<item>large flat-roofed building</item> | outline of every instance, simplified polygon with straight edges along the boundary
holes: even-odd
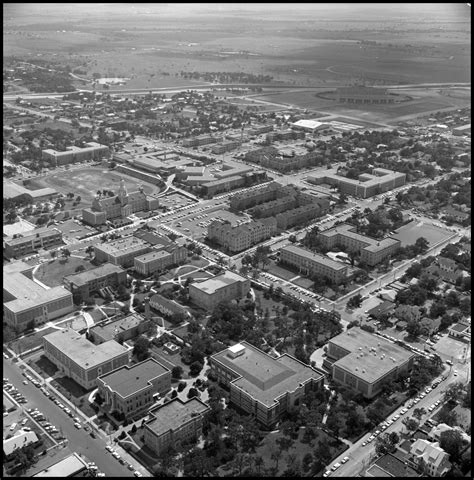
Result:
[[[328,341],[327,357],[326,364],[331,371],[332,377],[335,381],[347,387],[362,393],[364,397],[371,398],[379,393],[384,382],[388,379],[396,377],[399,373],[411,371],[415,354],[381,337],[375,336],[357,327],[354,327]]]
[[[75,146],[70,146],[66,148],[66,151],[57,151],[53,149],[47,149],[42,151],[42,159],[53,162],[53,165],[57,166],[66,165],[72,163],[93,160],[98,160],[109,154],[109,149],[107,146],[99,144],[95,142],[91,142],[84,144],[87,145],[83,148]]]
[[[335,169],[316,175],[310,175],[306,178],[309,183],[320,184],[328,184],[332,186],[336,186],[344,193],[362,198],[367,198],[396,188],[405,184],[406,180],[406,174],[385,169],[379,168],[374,168],[371,174],[361,174],[358,179],[353,179],[338,175]]]
[[[29,231],[14,237],[8,237],[4,239],[4,255],[8,258],[16,257],[16,258],[24,256],[35,252],[42,248],[43,249],[58,245],[63,244],[62,232],[55,228],[42,228]]]
[[[224,221],[218,220],[213,221],[208,227],[208,231],[207,235],[209,239],[216,242],[231,252],[240,252],[264,240],[271,238],[272,235],[276,233],[277,227],[277,222],[275,218],[271,217],[249,222],[238,226],[233,226],[229,223]]]
[[[241,193],[237,193],[230,198],[230,207],[232,210],[239,211],[244,210],[265,202],[274,200],[280,196],[286,196],[287,194],[282,185],[276,182],[272,182],[260,187]]]
[[[97,380],[98,391],[104,401],[101,405],[101,409],[110,413],[115,412],[122,413],[126,418],[130,418],[142,413],[155,402],[154,396],[158,394],[162,396],[170,390],[171,386],[171,371],[166,367],[162,365],[153,358],[150,358],[137,364],[129,366],[127,365],[116,370],[108,374],[100,376]]]
[[[96,260],[99,262],[107,262],[127,268],[134,265],[134,259],[152,250],[151,246],[142,240],[133,236],[98,245],[94,245],[94,249]]]
[[[203,417],[211,408],[200,400],[194,397],[186,402],[176,398],[155,409],[150,410],[149,414],[150,418],[145,424],[144,429],[144,444],[158,455],[163,451],[170,446],[177,447],[183,442],[187,442],[198,439],[202,433]]]
[[[42,470],[34,475],[33,477],[59,477],[66,478],[64,477],[82,476],[81,474],[86,473],[87,468],[87,464],[76,452]]]
[[[43,337],[44,355],[57,366],[59,370],[72,379],[87,390],[91,389],[95,387],[97,378],[102,375],[128,364],[129,360],[129,353],[127,348],[112,340],[96,345],[88,340],[73,329],[68,328],[54,332]]]
[[[46,288],[38,284],[32,280],[32,273],[33,267],[23,262],[17,262],[3,266],[3,300],[4,304],[3,313],[5,322],[21,331],[25,330],[31,321],[36,325],[52,320],[72,312],[74,308],[72,294],[61,286]]]
[[[89,329],[89,333],[94,343],[99,344],[112,340],[119,342],[123,342],[135,337],[144,332],[149,328],[150,321],[144,318],[140,314],[133,313],[122,318],[105,324],[96,325]]]
[[[219,382],[230,389],[230,402],[253,416],[268,428],[278,422],[284,413],[290,411],[299,404],[302,397],[313,388],[322,388],[324,377],[322,373],[296,359],[290,355],[285,354],[276,359],[260,350],[247,342],[243,341],[211,356],[209,363],[211,370],[217,377]]]
[[[399,240],[391,238],[387,238],[380,240],[373,239],[367,236],[361,235],[356,232],[356,227],[347,224],[343,224],[320,233],[319,237],[323,245],[327,248],[332,248],[338,246],[342,246],[350,250],[360,254],[360,260],[370,266],[376,265],[392,255],[400,248],[401,244]]]
[[[200,146],[215,143],[217,143],[220,139],[219,137],[215,137],[208,135],[202,135],[196,137],[188,138],[183,140],[183,146],[185,147],[189,147]]]
[[[105,263],[105,264],[94,269],[66,276],[63,279],[63,283],[66,289],[76,296],[78,300],[82,301],[90,297],[91,293],[107,287],[116,287],[121,284],[126,284],[127,278],[127,272],[118,266],[110,263]]]
[[[134,267],[137,272],[143,275],[148,276],[158,271],[161,271],[172,265],[177,265],[183,263],[187,257],[187,251],[186,247],[178,245],[172,242],[167,245],[157,245],[150,251],[144,254],[134,258]]]
[[[467,125],[460,126],[453,128],[453,134],[457,136],[470,135],[471,135],[471,124],[465,124]]]
[[[22,186],[10,181],[3,181],[3,197],[8,199],[20,197],[22,195],[26,196],[30,201],[43,201],[54,197],[58,195],[58,192],[52,188],[47,187],[34,190],[29,190]]]
[[[229,141],[224,141],[215,145],[214,144],[211,148],[211,152],[214,154],[219,154],[234,150],[240,146],[240,141],[232,140]]]
[[[327,123],[320,122],[316,120],[306,119],[302,119],[297,121],[290,124],[291,128],[298,130],[302,130],[309,133],[314,133],[320,130],[323,130],[328,127]]]
[[[245,297],[250,290],[250,280],[235,273],[230,271],[225,271],[224,273],[198,283],[194,283],[189,286],[189,295],[191,300],[197,305],[205,309],[210,311],[219,303],[223,301],[229,301]]]
[[[289,265],[296,267],[305,274],[311,276],[319,275],[324,277],[336,284],[343,282],[347,278],[348,272],[348,266],[341,262],[337,262],[325,256],[320,255],[303,248],[293,245],[289,245],[280,249],[280,262]]]
[[[127,217],[134,213],[144,211],[151,211],[157,209],[159,205],[159,200],[144,193],[144,189],[140,186],[138,190],[130,193],[126,189],[124,180],[122,178],[117,195],[110,197],[102,197],[96,196],[93,201],[90,209],[83,209],[82,212],[83,221],[94,226],[103,224],[108,220]]]

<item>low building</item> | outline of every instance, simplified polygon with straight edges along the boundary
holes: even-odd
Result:
[[[415,355],[407,350],[383,338],[371,334],[357,327],[354,327],[331,339],[328,344],[326,364],[331,373],[333,380],[345,386],[361,393],[367,398],[372,398],[380,392],[384,382],[404,372],[409,372],[412,368]]]
[[[342,224],[320,233],[319,238],[324,246],[330,249],[334,247],[342,246],[346,248],[350,251],[355,252],[360,254],[360,261],[365,263],[370,266],[374,266],[392,256],[400,248],[401,244],[400,240],[391,238],[387,238],[380,240],[376,240],[366,236],[358,234],[354,226],[346,224]]]
[[[383,316],[390,313],[394,312],[395,308],[395,304],[391,301],[386,300],[384,301],[378,305],[367,311],[367,316],[370,317],[374,318],[378,320]]]
[[[24,187],[8,180],[3,182],[3,198],[10,199],[18,198],[23,195],[31,202],[39,202],[43,201],[50,200],[57,196],[58,192],[52,188],[47,187],[34,190],[30,190]]]
[[[150,307],[158,311],[166,316],[170,316],[180,314],[190,316],[188,309],[174,301],[166,298],[159,294],[154,294],[150,299]]]
[[[461,427],[457,426],[452,427],[444,423],[440,423],[432,428],[428,434],[428,438],[438,442],[442,433],[454,431],[459,433],[464,441],[470,444],[471,442],[471,437],[467,433],[463,431]]]
[[[197,398],[194,397],[186,402],[176,398],[155,409],[150,410],[149,415],[150,419],[144,424],[144,444],[149,448],[157,455],[164,451],[170,446],[176,448],[183,442],[187,442],[198,439],[202,435],[203,417],[211,408]]]
[[[329,170],[317,175],[311,175],[307,177],[307,181],[316,185],[323,184],[327,184],[331,186],[337,186],[341,192],[350,195],[361,198],[367,198],[385,192],[392,190],[405,184],[406,180],[406,174],[380,168],[374,168],[371,174],[361,174],[358,179],[351,179],[338,174],[336,169]]]
[[[364,476],[369,477],[381,478],[382,477],[394,477],[398,478],[411,477],[420,477],[421,475],[412,468],[406,462],[391,454],[385,454],[377,459],[367,470]]]
[[[127,281],[127,272],[118,266],[110,263],[107,263],[94,269],[66,276],[63,279],[64,287],[68,290],[81,302],[89,298],[93,292],[97,292],[107,287],[111,287],[115,288],[119,285],[125,285]]]
[[[210,151],[214,154],[221,154],[226,152],[231,151],[239,147],[241,143],[239,142],[241,141],[224,141],[222,142],[212,146]]]
[[[311,276],[322,276],[328,279],[335,284],[339,284],[348,278],[348,266],[341,262],[336,262],[328,257],[317,254],[309,250],[293,245],[289,245],[280,249],[280,262],[297,268],[306,275]]]
[[[9,438],[3,440],[3,453],[5,458],[7,459],[18,449],[31,444],[35,444],[38,440],[36,433],[32,431],[28,432],[21,430],[19,430],[15,435]]]
[[[61,477],[86,476],[87,464],[81,457],[81,456],[74,452],[74,453],[42,470],[34,475],[32,477]]]
[[[135,258],[151,251],[152,249],[149,244],[138,238],[132,236],[109,242],[96,245],[94,245],[94,250],[96,259],[99,263],[106,262],[126,268],[133,266]]]
[[[227,301],[236,300],[245,297],[250,290],[250,280],[235,273],[230,271],[225,271],[224,273],[204,281],[193,283],[189,286],[189,297],[195,304],[209,311],[213,310],[217,304],[223,301]]]
[[[293,129],[300,130],[313,134],[318,131],[326,129],[329,125],[326,123],[320,122],[316,120],[303,119],[292,123],[290,125]]]
[[[16,262],[3,266],[3,318],[6,323],[22,332],[32,323],[36,326],[72,312],[74,308],[72,294],[62,286],[46,288],[33,281],[32,276],[33,267],[23,262]]]
[[[86,339],[73,329],[68,328],[48,334],[43,337],[44,355],[57,366],[60,371],[87,390],[89,390],[95,387],[97,378],[102,375],[128,364],[129,360],[129,352],[127,348],[112,340],[96,345]]]
[[[98,392],[100,396],[104,401],[101,405],[101,410],[111,413],[116,412],[123,415],[128,419],[134,417],[148,409],[155,401],[157,395],[163,396],[171,389],[171,371],[151,357],[139,363],[129,366],[124,366],[108,374],[100,376],[97,380]]]
[[[427,474],[433,477],[441,477],[446,475],[451,469],[451,464],[449,461],[449,454],[440,447],[438,442],[432,442],[419,438],[412,444],[410,449],[409,460],[416,468],[420,468],[422,462]]]
[[[150,324],[150,320],[144,318],[135,312],[120,319],[104,324],[96,325],[89,329],[89,334],[92,340],[95,344],[99,344],[113,340],[120,343],[136,337],[142,333],[148,330]]]
[[[465,124],[467,125],[460,126],[453,128],[453,135],[459,136],[463,136],[466,135],[470,136],[471,132],[471,124]]]
[[[230,402],[234,405],[252,415],[265,426],[270,427],[276,424],[286,412],[292,411],[300,402],[303,396],[311,390],[323,387],[324,375],[310,366],[303,363],[288,354],[284,354],[276,359],[245,341],[239,343],[211,356],[209,363],[212,372],[218,379],[219,383],[230,389]]]
[[[466,339],[470,339],[470,325],[468,325],[461,323],[456,323],[449,327],[448,332],[449,336],[455,338],[463,340]]]
[[[4,239],[4,255],[8,258],[18,258],[36,252],[41,249],[47,249],[55,246],[64,244],[62,237],[62,232],[55,228],[47,227],[33,230],[19,234]]]

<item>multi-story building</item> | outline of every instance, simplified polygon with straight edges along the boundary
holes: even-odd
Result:
[[[324,199],[317,199],[314,203],[302,205],[298,207],[279,213],[275,216],[277,223],[277,228],[281,230],[285,230],[299,224],[308,222],[317,218],[325,214],[329,209],[329,201]]]
[[[245,185],[246,181],[244,177],[239,175],[219,179],[204,183],[202,186],[203,194],[207,196],[212,196],[224,192],[230,191]]]
[[[343,193],[357,197],[366,198],[394,189],[405,184],[406,180],[406,174],[375,167],[371,174],[361,174],[358,179],[353,179],[338,175],[335,169],[316,175],[311,175],[306,178],[308,182],[316,184],[328,184],[332,186],[337,186]]]
[[[78,162],[82,162],[92,160],[99,160],[104,157],[109,155],[109,149],[107,146],[99,144],[95,142],[91,142],[84,144],[87,145],[83,148],[75,146],[66,147],[66,151],[57,151],[53,149],[47,149],[42,151],[42,159],[44,160],[53,162],[53,165],[58,166],[65,165]]]
[[[380,392],[384,383],[404,372],[409,372],[412,368],[415,355],[411,352],[381,337],[375,336],[357,327],[354,327],[329,340],[328,344],[327,357],[322,366],[329,370],[334,381],[363,394],[368,399],[372,398]]]
[[[230,402],[253,416],[264,425],[270,427],[276,424],[286,412],[291,411],[300,404],[302,397],[312,389],[323,388],[324,374],[292,357],[286,353],[276,359],[260,350],[247,342],[243,341],[211,356],[209,360],[211,371],[217,378],[219,382],[230,389]]]
[[[197,305],[209,311],[211,311],[219,303],[223,301],[229,301],[245,297],[250,290],[250,280],[235,273],[230,271],[225,271],[224,273],[204,281],[193,283],[189,286],[189,295],[191,300]]]
[[[238,226],[232,226],[230,223],[218,220],[212,222],[208,227],[208,231],[207,235],[209,239],[218,243],[223,247],[232,252],[238,252],[246,249],[253,245],[269,238],[276,233],[277,224],[275,218],[271,217],[249,222]]]
[[[226,152],[231,151],[239,147],[241,142],[237,141],[224,141],[222,142],[212,146],[210,151],[214,154],[221,154]]]
[[[335,284],[339,284],[347,279],[348,271],[348,266],[343,263],[335,261],[329,258],[312,252],[306,249],[293,245],[289,245],[280,249],[280,263],[290,265],[298,268],[300,272],[304,273],[305,275],[312,276],[318,275],[326,278]]]
[[[143,413],[154,403],[157,397],[165,394],[171,389],[171,371],[153,358],[149,358],[139,363],[130,366],[126,365],[107,374],[101,376],[97,379],[98,393],[104,401],[101,405],[101,409],[109,413],[116,412],[123,415],[128,419]]]
[[[8,258],[16,257],[16,258],[24,256],[35,252],[42,248],[44,249],[63,244],[62,233],[58,229],[49,227],[47,228],[42,228],[19,234],[4,239],[4,255]]]
[[[264,186],[241,193],[237,193],[230,198],[230,209],[236,211],[241,211],[262,203],[274,200],[280,196],[286,196],[280,194],[284,187],[280,184],[276,182],[272,182]]]
[[[33,267],[22,262],[17,262],[3,266],[3,299],[4,303],[3,316],[5,322],[21,331],[25,330],[32,321],[35,326],[57,318],[72,312],[74,308],[72,294],[61,286],[46,288],[33,281],[32,276]]]
[[[71,328],[56,331],[43,337],[44,354],[49,360],[57,366],[60,371],[87,390],[96,387],[96,380],[100,376],[128,364],[129,360],[129,352],[127,348],[112,340],[96,345]]]
[[[183,146],[185,147],[189,147],[200,146],[214,143],[218,142],[219,138],[208,135],[202,135],[196,137],[188,138],[183,140]]]
[[[91,293],[98,291],[107,287],[111,287],[115,288],[119,285],[125,285],[127,281],[127,272],[118,266],[110,263],[107,263],[94,269],[63,277],[63,283],[66,289],[70,291],[80,302],[90,297]]]
[[[183,306],[179,304],[173,300],[168,299],[159,294],[154,294],[150,299],[150,307],[158,311],[164,315],[169,316],[176,314],[182,314],[188,316],[190,315],[189,311]]]
[[[118,218],[124,218],[136,212],[157,210],[160,201],[157,198],[149,196],[144,193],[143,187],[139,187],[138,191],[128,193],[122,178],[118,192],[116,196],[102,198],[98,196],[93,200],[91,208],[82,210],[82,215],[84,222],[94,226],[103,224],[108,220]]]
[[[337,246],[343,246],[349,250],[360,254],[360,261],[365,263],[370,266],[374,266],[392,256],[400,248],[401,244],[400,240],[391,238],[387,238],[380,240],[376,240],[366,236],[358,234],[354,226],[346,224],[338,225],[338,226],[320,233],[319,235],[322,245],[330,249]]]
[[[255,136],[273,131],[274,126],[271,124],[267,125],[265,125],[254,127],[249,130],[249,135]]]
[[[99,344],[113,340],[120,343],[136,337],[147,330],[150,324],[150,320],[144,318],[135,312],[120,319],[112,321],[108,323],[103,323],[96,325],[89,329],[89,334],[91,339],[95,344]]]
[[[134,265],[134,259],[152,250],[151,246],[142,240],[133,236],[98,245],[94,245],[95,258],[100,263],[107,262],[127,268]]]
[[[172,265],[178,265],[183,263],[186,259],[188,250],[183,246],[178,245],[174,243],[171,243],[167,245],[157,245],[149,252],[134,258],[134,267],[137,272],[144,276],[148,276],[158,271],[161,271]]]
[[[441,477],[446,475],[451,469],[451,464],[449,460],[450,455],[440,447],[439,442],[430,442],[424,439],[419,438],[410,446],[410,453],[407,461],[418,468],[425,469],[427,474],[432,477]]]
[[[396,96],[390,94],[387,89],[361,86],[353,86],[349,87],[341,87],[337,89],[336,95],[338,102],[360,104],[391,104],[395,103]]]
[[[182,442],[187,442],[198,439],[202,435],[203,417],[211,408],[195,397],[185,402],[176,398],[155,409],[150,410],[149,415],[150,419],[144,424],[144,444],[149,448],[157,455],[164,451],[171,446],[175,448],[179,446]]]

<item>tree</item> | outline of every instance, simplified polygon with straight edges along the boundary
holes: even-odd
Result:
[[[149,348],[150,346],[150,342],[144,335],[140,335],[138,339],[136,341],[133,350],[133,355],[136,355],[137,359],[140,361],[144,360],[150,356]]]
[[[173,367],[171,372],[172,374],[172,378],[177,379],[181,379],[183,373],[183,369],[181,366],[177,365]]]
[[[426,253],[429,247],[429,242],[423,237],[419,237],[415,242],[415,246],[419,253]]]
[[[377,437],[375,443],[375,449],[378,456],[383,455],[388,453],[392,453],[396,448],[397,443],[398,445],[399,439],[397,432],[393,432],[389,434],[383,434]]]
[[[407,324],[406,331],[413,337],[417,337],[420,335],[421,331],[421,327],[420,323],[416,320],[410,320]]]
[[[456,382],[449,385],[444,392],[443,399],[444,402],[456,402],[462,399],[464,394],[464,389],[465,389],[464,385],[460,382]]]
[[[421,420],[422,416],[426,413],[426,409],[422,407],[420,408],[415,408],[413,412],[413,415],[416,419]]]
[[[78,265],[75,269],[75,271],[76,273],[84,271],[85,269],[84,265]]]
[[[419,425],[419,421],[418,423],[414,418],[408,417],[403,420],[403,421],[408,431],[416,431]]]
[[[190,366],[190,375],[192,376],[196,376],[199,374],[203,367],[203,365],[202,363],[198,361],[194,361]]]
[[[51,258],[53,258],[54,259],[57,255],[57,251],[55,250],[51,250],[50,253]]]
[[[455,429],[451,430],[445,431],[440,434],[439,441],[440,447],[448,453],[449,453],[452,461],[456,462],[460,458],[460,454],[462,450],[463,446],[463,441],[461,433]]]
[[[188,390],[187,398],[190,399],[194,397],[199,397],[199,392],[196,388],[192,387]]]
[[[347,303],[347,307],[350,309],[354,308],[358,308],[361,306],[362,302],[362,295],[359,293],[351,297]]]
[[[71,256],[71,252],[67,248],[63,248],[61,251],[62,256],[67,259]]]

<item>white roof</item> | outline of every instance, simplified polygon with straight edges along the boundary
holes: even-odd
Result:
[[[314,120],[308,120],[304,119],[293,123],[290,125],[301,127],[303,128],[314,129],[318,128],[324,125],[324,123]]]

